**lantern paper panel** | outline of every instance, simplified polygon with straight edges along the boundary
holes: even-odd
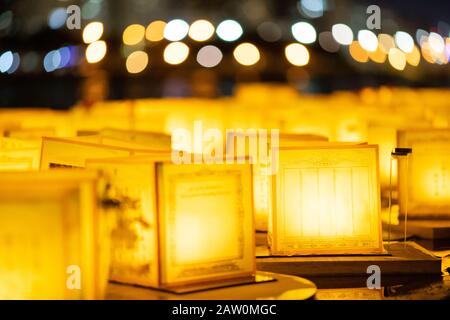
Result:
[[[0,259],[0,299],[100,299],[104,297],[107,281],[108,259],[108,238],[107,229],[97,205],[97,174],[93,172],[76,172],[63,170],[54,172],[0,173]]]
[[[133,155],[146,154],[153,154],[158,152],[142,146],[125,142],[123,141],[110,139],[98,136],[86,136],[88,137],[70,138],[53,138],[43,137],[41,156],[41,169],[45,169],[57,167],[76,167],[83,168],[87,159],[122,157]]]
[[[35,170],[39,169],[40,151],[38,143],[18,139],[10,138],[0,138],[0,171],[16,171]]]
[[[123,130],[110,128],[106,128],[100,131],[100,135],[104,137],[108,137],[113,139],[132,142],[148,146],[156,150],[171,150],[171,136],[161,133],[155,132],[141,131]]]
[[[409,217],[414,218],[450,218],[450,130],[446,129],[432,129],[424,130],[411,130],[399,131],[398,136],[398,143],[399,147],[406,147],[414,149],[407,162],[405,159],[398,161],[399,189],[399,196],[400,214],[403,215],[407,212]]]
[[[255,268],[253,212],[252,208],[251,165],[240,165],[208,165],[204,164],[176,165],[156,157],[136,156],[127,158],[88,160],[87,167],[101,169],[110,181],[110,191],[108,196],[118,200],[121,209],[113,236],[112,265],[112,279],[117,281],[154,287],[167,287],[207,282],[253,275]]]
[[[290,148],[280,148],[280,164],[278,173],[273,179],[273,209],[269,234],[269,242],[273,255],[355,254],[378,254],[383,252],[381,227],[378,168],[378,147],[369,145]]]

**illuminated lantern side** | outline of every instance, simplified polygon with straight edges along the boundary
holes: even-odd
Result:
[[[280,148],[279,159],[279,170],[273,178],[273,207],[269,235],[269,243],[273,255],[377,254],[383,253],[381,226],[379,192],[378,147],[370,145],[329,145],[331,146],[313,147]]]
[[[162,288],[204,283],[252,276],[255,272],[254,236],[252,199],[251,164],[232,164],[210,165],[204,164],[176,165],[156,157],[137,156],[125,158],[89,160],[87,164],[90,168],[100,169],[110,181],[110,191],[109,196],[121,203],[121,209],[113,235],[112,266],[112,279],[120,282]]]
[[[398,132],[398,146],[412,148],[413,151],[408,160],[400,160],[398,164],[399,188],[399,196],[400,214],[404,215],[407,208],[408,217],[415,218],[450,218],[450,130],[442,129],[433,129],[425,130],[407,130]]]
[[[139,131],[123,130],[108,128],[106,128],[100,131],[100,136],[106,137],[110,138],[124,141],[128,141],[140,144],[150,147],[157,150],[171,150],[171,136],[161,133],[145,131]]]
[[[98,136],[85,136],[87,137],[67,138],[56,138],[44,137],[42,143],[40,169],[45,169],[63,167],[76,167],[81,168],[85,167],[86,160],[90,159],[120,157],[135,155],[148,155],[164,153],[169,153],[161,150],[153,150],[147,147],[129,142]]]
[[[100,211],[97,206],[97,172],[59,170],[55,172],[0,173],[0,299],[103,299],[107,283],[108,259],[108,234]]]
[[[38,143],[31,142],[18,139],[8,138],[0,138],[0,171],[18,171],[35,170],[39,169],[40,151]]]

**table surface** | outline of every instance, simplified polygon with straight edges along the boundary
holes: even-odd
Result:
[[[107,299],[118,300],[222,300],[288,299],[299,300],[311,298],[319,300],[356,300],[360,299],[369,300],[433,300],[450,299],[450,276],[447,271],[450,266],[450,240],[448,240],[444,250],[431,250],[434,254],[443,258],[442,263],[443,275],[431,276],[427,275],[421,276],[396,276],[382,277],[382,288],[378,290],[371,290],[366,287],[367,278],[361,277],[308,277],[308,280],[297,277],[278,274],[266,273],[262,274],[273,276],[278,281],[265,283],[223,288],[187,294],[179,295],[141,287],[111,283],[108,288]],[[316,285],[310,284],[309,279]]]

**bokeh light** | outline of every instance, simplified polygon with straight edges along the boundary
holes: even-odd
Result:
[[[414,66],[418,66],[420,62],[421,56],[420,51],[417,46],[415,46],[414,44],[413,49],[410,53],[406,53],[406,60],[409,65]]]
[[[97,41],[93,43],[92,43],[87,47],[86,52],[86,58],[89,64],[90,62],[91,64],[100,62],[105,56],[107,52],[107,46],[105,41]]]
[[[379,34],[378,37],[379,45],[381,49],[385,54],[389,54],[390,49],[395,47],[395,41],[393,37],[391,35],[382,33],[383,34]]]
[[[254,45],[250,43],[242,43],[236,47],[233,53],[234,57],[239,64],[246,66],[251,66],[257,63],[260,59],[260,53],[257,47]]]
[[[392,48],[389,53],[389,54],[388,58],[391,65],[394,69],[401,71],[406,67],[406,57],[404,53],[404,52],[397,48]]]
[[[275,42],[281,39],[282,37],[282,31],[279,25],[274,22],[267,21],[262,23],[257,27],[257,32],[260,37],[265,41],[270,42]]]
[[[308,64],[310,57],[308,50],[304,45],[297,43],[293,43],[286,46],[285,51],[285,55],[287,59],[292,65],[297,66],[304,66]]]
[[[99,22],[91,22],[84,28],[83,33],[83,39],[84,43],[89,44],[99,40],[102,36],[104,31],[104,28],[103,23]]]
[[[428,42],[431,49],[436,53],[438,53],[438,54],[443,52],[445,48],[445,43],[443,38],[438,34],[434,32],[431,32],[428,37]]]
[[[183,39],[188,35],[189,29],[189,25],[186,21],[179,19],[176,19],[169,21],[165,27],[164,32],[164,38],[170,41],[179,41]]]
[[[21,59],[20,60],[20,56],[17,52],[13,54],[13,61],[10,67],[7,71],[8,74],[12,74],[17,71],[20,65]]]
[[[124,30],[123,35],[123,43],[127,45],[135,45],[139,43],[144,40],[145,34],[145,27],[141,25],[137,24],[134,24],[129,26]]]
[[[378,39],[377,37],[372,31],[368,30],[360,30],[358,33],[358,40],[361,47],[367,51],[372,52],[376,51],[378,46]]]
[[[12,52],[10,51],[8,51],[0,55],[0,72],[3,73],[7,72],[11,67],[14,61],[14,56]]]
[[[386,61],[387,55],[382,48],[381,45],[378,45],[377,50],[376,50],[372,52],[368,52],[368,53],[370,60],[371,60],[376,63],[383,63]]]
[[[362,63],[368,62],[369,59],[368,52],[363,48],[362,47],[358,41],[353,41],[351,45],[349,47],[349,52],[352,58],[356,61]]]
[[[293,35],[295,39],[301,43],[306,44],[310,44],[315,42],[317,37],[317,34],[315,28],[310,24],[306,22],[298,22],[293,25],[291,29]]]
[[[163,54],[165,62],[172,65],[177,65],[183,63],[187,58],[189,54],[189,47],[185,44],[181,42],[174,42],[169,44],[168,44],[165,49]]]
[[[231,20],[225,20],[220,23],[217,27],[216,32],[219,38],[225,41],[230,42],[238,40],[242,35],[243,34],[243,30],[241,26],[237,21]]]
[[[128,72],[132,74],[136,74],[141,72],[144,71],[147,66],[148,66],[149,58],[147,53],[143,51],[135,51],[129,55],[126,61],[126,67]]]
[[[215,46],[211,45],[209,45],[200,49],[197,55],[197,62],[202,66],[207,68],[211,68],[216,66],[222,61],[223,57],[223,55],[220,49]]]
[[[402,51],[406,53],[410,53],[413,51],[414,47],[414,40],[408,33],[401,31],[399,31],[395,33],[395,42],[398,48],[402,50]]]
[[[336,42],[337,42],[342,45],[351,45],[353,41],[354,37],[353,32],[350,27],[344,24],[336,24],[332,26],[332,34]]]
[[[65,8],[59,7],[61,8],[56,8],[51,11],[48,17],[48,24],[51,29],[58,29],[62,27],[66,24],[67,18],[68,16]]]
[[[323,16],[324,8],[324,0],[300,0],[299,5],[300,3],[300,12],[310,18],[317,18]]]
[[[206,20],[198,20],[191,24],[191,25],[189,29],[189,35],[191,39],[201,42],[210,39],[213,35],[215,31],[215,29],[211,22],[210,22]]]
[[[152,42],[156,42],[160,41],[164,39],[164,30],[166,26],[166,22],[159,20],[155,21],[154,21],[148,25],[145,35],[147,40]]]
[[[333,53],[338,51],[340,46],[338,42],[336,42],[332,34],[333,33],[329,31],[325,31],[320,33],[318,38],[320,46],[322,47],[322,49],[328,52]]]

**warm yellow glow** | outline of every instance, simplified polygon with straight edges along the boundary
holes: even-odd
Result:
[[[349,47],[349,51],[351,56],[355,61],[363,63],[368,62],[369,58],[367,51],[362,48],[358,41],[353,41],[351,45]]]
[[[10,173],[0,173],[0,256],[0,299],[55,299],[59,300],[90,299],[103,299],[107,281],[106,277],[108,265],[104,255],[109,253],[108,240],[109,234],[104,230],[101,215],[97,207],[96,190],[96,172],[75,172],[67,170],[58,170],[58,172],[46,173],[42,172]],[[75,274],[71,266],[78,267]],[[70,287],[78,283],[80,288]]]
[[[176,65],[183,63],[187,58],[189,54],[189,47],[185,44],[181,42],[175,42],[168,44],[164,51],[164,61],[169,64]]]
[[[379,44],[382,51],[386,54],[388,54],[391,48],[395,48],[395,43],[394,39],[391,35],[387,34],[379,34],[378,37]]]
[[[360,30],[358,33],[358,40],[361,47],[365,50],[369,52],[372,52],[377,50],[378,44],[378,39],[377,37],[372,31],[368,30]]]
[[[445,42],[443,38],[438,34],[434,32],[431,32],[428,37],[428,42],[431,49],[437,54],[439,54],[443,52],[445,48]]]
[[[131,54],[127,59],[126,63],[126,67],[128,72],[134,74],[142,72],[147,66],[149,60],[148,55],[146,52],[142,51],[136,51]]]
[[[422,44],[421,49],[422,55],[425,60],[429,63],[432,64],[436,63],[437,60],[434,54],[434,53],[430,47],[428,41],[424,41]]]
[[[87,47],[86,52],[86,58],[89,63],[97,63],[101,61],[105,56],[107,52],[107,46],[105,41],[97,41],[93,43],[92,43]]]
[[[139,43],[144,39],[145,33],[146,31],[144,26],[138,24],[134,24],[129,26],[124,30],[123,35],[123,43],[127,45],[135,45]]]
[[[91,22],[84,28],[83,33],[83,41],[87,44],[89,44],[99,40],[102,36],[104,31],[104,28],[103,23],[99,22]]]
[[[149,24],[146,30],[146,34],[145,35],[147,40],[152,42],[156,42],[160,41],[164,39],[164,31],[166,24],[164,21],[157,20]]]
[[[369,58],[373,61],[377,63],[384,63],[386,60],[387,56],[385,52],[383,50],[380,44],[377,48],[377,50],[373,52],[369,52]]]
[[[419,50],[416,45],[414,47],[411,53],[407,53],[406,56],[406,62],[412,66],[418,66],[420,62],[421,55]]]
[[[198,20],[191,24],[189,31],[189,35],[193,40],[201,42],[201,41],[205,41],[209,39],[214,35],[215,29],[213,25],[209,21],[205,20]]]
[[[379,192],[377,158],[377,146],[349,146],[335,147],[331,146],[324,148],[316,148],[280,149],[279,170],[276,179],[276,203],[273,207],[275,211],[273,215],[271,235],[273,240],[272,253],[284,255],[309,254],[382,253],[381,223],[379,205]]]
[[[256,64],[260,59],[260,53],[257,47],[254,45],[250,43],[242,43],[236,47],[233,53],[234,57],[238,63],[239,63],[245,66],[250,66]]]
[[[396,48],[392,48],[389,53],[389,56],[388,56],[391,66],[397,70],[402,71],[406,66],[406,58],[404,53],[400,50]]]
[[[304,66],[308,64],[310,56],[308,51],[306,47],[301,44],[298,43],[294,43],[289,45],[285,48],[285,54],[288,61],[292,64],[296,66]]]
[[[400,213],[405,214],[406,207],[408,210],[408,216],[413,217],[429,218],[434,217],[446,218],[450,217],[450,176],[448,172],[448,168],[450,164],[450,131],[445,129],[438,129],[434,130],[409,130],[400,132],[398,144],[402,147],[409,147],[413,149],[413,153],[409,157],[409,162],[407,165],[406,160],[399,160],[399,187]]]

